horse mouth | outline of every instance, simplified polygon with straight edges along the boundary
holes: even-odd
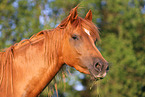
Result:
[[[104,73],[99,72],[101,73],[96,74],[96,72],[91,72],[93,71],[89,70],[91,76],[91,80],[96,81],[103,79],[107,74],[106,70]]]

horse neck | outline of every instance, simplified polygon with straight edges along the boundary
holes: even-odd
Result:
[[[34,95],[34,97],[38,96],[41,92],[47,85],[47,83],[48,85],[60,69],[63,63],[62,63],[59,61],[53,64],[49,64],[49,66],[47,66],[44,68],[42,67],[41,69],[40,67],[38,71],[42,71],[40,73],[36,74],[35,73],[32,77],[31,75],[31,80],[27,82],[29,83],[24,87],[26,87],[25,90],[26,90],[24,94],[23,93],[23,97],[24,95],[29,97],[33,97]],[[62,59],[57,59],[60,60]]]
[[[45,45],[45,41],[43,40],[38,43],[33,45],[33,46],[31,45],[25,48],[25,51],[16,51],[14,54],[14,60],[13,65],[14,63],[13,70],[13,78],[14,94],[20,96],[31,96],[29,97],[37,96],[45,87],[53,78],[59,70],[63,64],[61,56],[60,57],[57,53],[50,55],[52,54],[48,54],[54,49],[50,48],[49,49],[51,49],[47,51],[46,49],[48,49],[47,46]],[[50,61],[50,60],[52,61],[47,63],[47,61]],[[46,55],[46,51],[48,52]],[[52,52],[56,52],[58,51],[54,51]],[[58,56],[55,58],[53,57]],[[49,41],[48,39],[47,41]],[[49,43],[51,43],[50,41]],[[54,43],[53,45],[55,45]],[[19,93],[21,94],[18,94]]]

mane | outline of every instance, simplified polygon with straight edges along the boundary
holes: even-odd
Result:
[[[13,55],[13,46],[10,47],[6,50],[8,51],[2,52],[0,52],[0,87],[4,78],[4,74],[6,78],[4,79],[8,80],[10,78],[8,77],[12,75],[8,75],[8,71],[7,73],[3,73],[5,72],[5,68],[6,69],[10,72],[12,73],[12,69],[10,69],[13,64],[12,65]],[[5,67],[8,66],[7,68]],[[10,65],[9,66],[9,64],[10,64]]]
[[[45,59],[43,60],[45,60],[45,64],[54,64],[54,61],[55,63],[58,56],[57,53],[58,52],[57,49],[59,48],[60,44],[59,44],[61,39],[60,39],[62,35],[60,35],[61,28],[59,31],[58,28],[54,28],[56,29],[49,30],[45,30],[41,31],[36,34],[35,34],[29,39],[25,39],[21,41],[18,43],[16,43],[8,48],[3,50],[3,52],[0,52],[0,90],[4,79],[4,81],[5,81],[9,79],[11,79],[11,85],[12,83],[12,74],[13,70],[12,72],[13,61],[16,55],[15,54],[16,51],[21,51],[21,50],[25,51],[28,49],[24,49],[22,48],[26,48],[32,45],[36,44],[40,45],[39,44],[40,41],[44,41],[45,48],[44,48],[45,50],[44,55]],[[55,38],[56,37],[58,38]]]

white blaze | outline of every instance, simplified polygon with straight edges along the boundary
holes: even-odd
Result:
[[[84,30],[89,36],[90,34],[89,30],[88,30],[84,28]]]

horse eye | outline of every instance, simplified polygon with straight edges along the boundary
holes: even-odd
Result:
[[[72,35],[72,37],[74,40],[78,40],[78,36],[76,35]]]

